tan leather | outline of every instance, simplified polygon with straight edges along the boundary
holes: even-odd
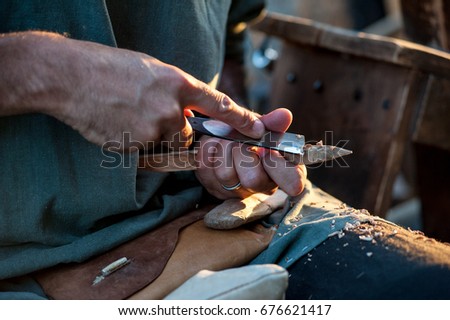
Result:
[[[45,270],[34,275],[35,279],[39,282],[46,294],[52,299],[124,299],[146,286],[161,274],[176,245],[180,229],[202,218],[208,210],[206,209],[196,210],[116,248],[104,254],[82,263],[76,263],[59,266]],[[132,261],[127,265],[106,277],[100,283],[93,285],[94,280],[104,267],[124,256]]]
[[[153,282],[145,288],[130,297],[130,299],[162,299],[198,272],[204,269],[214,271],[223,270],[228,268],[240,266],[250,261],[266,248],[270,242],[275,232],[274,228],[265,228],[259,224],[251,226],[230,230],[214,230],[209,228],[204,225],[203,221],[199,221],[182,230],[179,238],[179,242],[161,275]]]
[[[275,232],[273,228],[265,228],[259,224],[247,226],[232,230],[214,230],[206,227],[202,219],[210,207],[192,212],[99,256],[82,263],[76,263],[53,267],[35,274],[34,276],[49,297],[55,299],[125,299],[129,297],[133,299],[161,299],[202,269],[215,270],[223,270],[228,268],[240,266],[250,261],[266,248],[270,242]],[[99,284],[93,285],[95,279],[104,267],[124,256],[131,261],[123,267],[107,276]]]

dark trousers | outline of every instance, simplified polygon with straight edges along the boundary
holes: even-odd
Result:
[[[373,224],[364,223],[354,229],[345,231],[328,239],[300,259],[288,269],[290,273],[289,286],[286,296],[287,299],[415,299],[450,299],[450,245],[429,238],[418,232],[407,230],[383,221],[377,221]]]

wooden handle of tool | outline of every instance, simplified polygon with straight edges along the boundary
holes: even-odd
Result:
[[[198,166],[195,156],[197,152],[196,150],[188,150],[184,151],[152,154],[144,154],[139,156],[139,161],[138,168],[148,170],[160,172],[166,172],[187,171],[196,170]]]

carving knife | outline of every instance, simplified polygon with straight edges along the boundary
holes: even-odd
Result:
[[[339,147],[324,145],[320,142],[314,145],[305,143],[305,137],[302,135],[288,132],[284,133],[269,131],[266,132],[261,139],[254,139],[242,134],[224,122],[209,118],[195,117],[188,117],[187,119],[195,132],[252,146],[266,148],[278,151],[289,161],[295,164],[303,164],[307,165],[324,162],[352,154],[352,151],[344,149]],[[195,160],[196,148],[189,150],[179,152],[175,152],[152,154],[144,154],[140,155],[139,164],[140,168],[152,169],[158,171],[171,171],[194,170],[198,167]]]

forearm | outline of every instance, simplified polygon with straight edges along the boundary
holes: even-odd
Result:
[[[54,117],[75,129],[88,140],[101,146],[110,141],[122,141],[124,132],[132,132],[134,140],[143,144],[163,140],[172,141],[182,132],[181,144],[190,142],[190,130],[182,111],[186,107],[226,122],[246,135],[258,137],[264,133],[264,125],[254,114],[238,106],[226,96],[177,68],[142,53],[110,47],[96,43],[69,39],[56,34],[41,32],[25,32],[0,36],[0,116],[28,113],[43,113]],[[125,149],[131,146],[124,144]]]
[[[60,61],[66,56],[59,53],[65,48],[59,43],[65,39],[57,34],[40,32],[22,32],[24,33],[5,34],[0,36],[0,116],[39,112],[47,113],[68,101],[66,83],[62,74],[70,70],[65,70],[64,61]]]

